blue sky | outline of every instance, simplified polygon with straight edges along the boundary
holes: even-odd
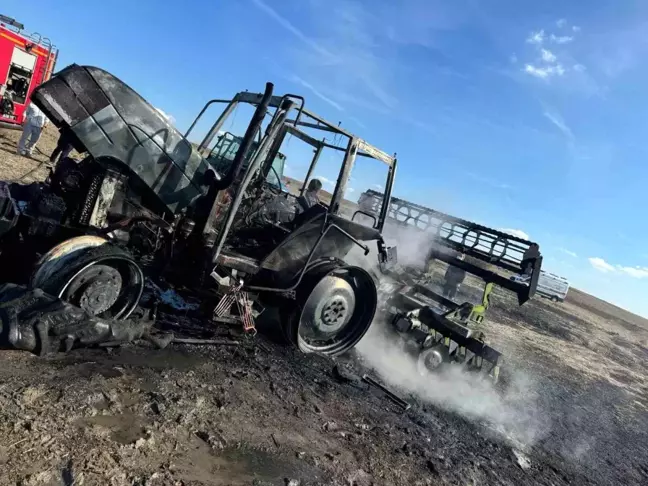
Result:
[[[72,62],[102,66],[127,82],[151,102],[173,116],[177,126],[184,130],[207,99],[228,96],[243,89],[261,91],[266,80],[275,82],[277,92],[298,92],[307,97],[307,106],[389,152],[397,152],[400,166],[394,195],[491,226],[523,232],[542,246],[546,269],[567,276],[575,286],[648,317],[648,223],[644,214],[648,197],[648,146],[643,143],[648,132],[648,2],[629,0],[608,1],[438,0],[219,0],[82,2],[74,0],[62,2],[3,0],[2,13],[53,39],[61,51],[59,68]],[[365,171],[359,191],[379,183],[382,177]],[[304,166],[289,157],[290,171]],[[333,179],[335,174],[322,173],[318,176]]]

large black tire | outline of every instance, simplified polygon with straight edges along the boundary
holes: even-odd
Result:
[[[51,250],[38,261],[30,282],[31,288],[39,288],[48,293],[82,308],[92,315],[107,319],[127,319],[138,305],[144,289],[144,278],[142,270],[126,251],[98,237],[85,236],[67,240]]]
[[[377,306],[377,290],[372,277],[362,268],[329,261],[315,266],[308,270],[297,290],[295,307],[288,313],[284,312],[282,326],[286,338],[303,352],[334,356],[339,355],[353,348],[367,332],[373,320]]]

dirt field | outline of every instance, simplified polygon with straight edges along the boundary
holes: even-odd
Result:
[[[648,485],[648,321],[573,289],[564,305],[537,298],[521,308],[505,291],[496,291],[489,315],[489,341],[505,353],[511,384],[503,393],[449,374],[425,383],[412,379],[410,368],[383,339],[379,321],[353,355],[337,360],[299,354],[262,336],[237,346],[173,346],[162,351],[134,345],[118,348],[77,350],[65,355],[39,358],[23,352],[0,351],[0,485],[371,485]],[[40,179],[46,176],[46,157],[37,153],[35,161],[15,155],[15,143],[20,132],[0,131],[0,179]],[[366,371],[399,390],[413,406],[405,413],[361,381],[339,382],[332,372],[334,364],[346,366],[360,376]],[[203,323],[189,315],[163,314],[158,326],[190,336],[230,338],[233,331]],[[39,147],[48,156],[56,140],[56,131],[48,130]],[[463,291],[473,299],[477,291],[469,281]]]

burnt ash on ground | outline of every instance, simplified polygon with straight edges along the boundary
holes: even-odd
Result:
[[[585,485],[648,484],[648,328],[646,321],[573,289],[572,298],[562,305],[536,299],[520,308],[507,293],[496,291],[488,315],[488,340],[505,354],[505,367],[529,378],[533,384],[535,413],[543,427],[523,450],[479,420],[470,420],[433,402],[402,394],[413,406],[405,413],[364,381],[340,382],[331,374],[336,361],[316,356],[306,356],[261,336],[240,346],[199,346],[173,345],[163,350],[133,345],[118,348],[73,350],[70,354],[39,358],[23,352],[0,351],[0,485],[283,485],[287,484],[356,485]],[[13,151],[20,132],[0,132],[0,179],[41,180],[47,175],[47,157],[56,142],[56,131],[46,131],[35,160],[17,156]],[[240,338],[237,332],[185,314],[163,315],[158,327],[191,337]],[[336,363],[349,363],[359,376],[364,372],[352,353]]]
[[[40,359],[23,352],[4,352],[0,381],[1,484],[109,484],[190,485],[287,484],[291,479],[303,484],[462,485],[641,484],[648,473],[642,465],[646,435],[630,435],[628,424],[609,422],[610,403],[624,399],[600,384],[593,388],[580,387],[568,378],[559,382],[553,377],[542,384],[543,413],[551,409],[551,433],[523,452],[530,462],[528,468],[512,446],[487,428],[441,408],[406,397],[414,405],[405,413],[362,380],[342,383],[332,373],[334,364],[351,366],[358,376],[364,372],[352,355],[336,360],[304,355],[259,336],[238,346],[175,346],[162,350],[132,345],[119,348],[75,350],[69,354]],[[159,326],[193,336],[233,337],[225,327],[217,333],[206,331],[200,320],[163,315]],[[576,458],[576,442],[584,437],[597,439]],[[593,467],[583,459],[593,454],[600,467]],[[605,419],[597,424],[589,423],[595,415]]]
[[[161,351],[134,346],[111,349],[76,350],[68,355],[41,359],[22,353],[7,352],[1,378],[3,464],[0,469],[5,484],[285,484],[286,479],[312,484],[590,484],[589,480],[551,455],[534,453],[530,469],[522,470],[511,447],[488,436],[487,432],[457,415],[415,402],[413,408],[404,413],[363,381],[340,384],[332,374],[333,361],[328,358],[305,356],[266,340],[237,347],[176,346]]]

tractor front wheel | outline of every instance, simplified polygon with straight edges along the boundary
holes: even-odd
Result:
[[[109,319],[127,319],[139,303],[144,287],[144,277],[140,268],[127,252],[111,244],[102,238],[91,236],[83,236],[64,241],[44,255],[38,262],[30,283],[32,288],[39,288],[46,292],[83,309],[93,316]]]

